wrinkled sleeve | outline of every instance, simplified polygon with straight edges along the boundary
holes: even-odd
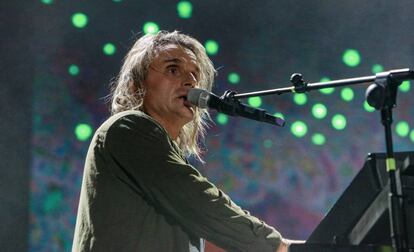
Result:
[[[206,179],[193,167],[185,162],[179,154],[173,147],[168,137],[160,127],[147,118],[139,118],[125,117],[118,120],[108,131],[105,146],[112,160],[117,164],[112,172],[133,190],[144,198],[168,218],[176,222],[185,230],[195,236],[204,238],[229,251],[276,251],[282,236],[274,229],[238,206],[224,193]]]

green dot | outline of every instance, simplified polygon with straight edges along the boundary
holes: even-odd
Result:
[[[320,82],[328,82],[332,80],[328,77],[322,77],[320,80]]]
[[[186,19],[191,17],[192,15],[193,6],[192,6],[191,2],[187,1],[180,1],[177,5],[177,10],[179,17]]]
[[[330,88],[326,88],[320,89],[320,92],[324,94],[329,94],[333,93],[335,89],[331,87]]]
[[[296,136],[297,137],[302,137],[306,135],[307,131],[307,126],[304,122],[300,121],[295,121],[291,126],[291,130],[292,134]]]
[[[63,198],[63,195],[61,191],[57,190],[56,190],[47,194],[46,198],[43,205],[44,211],[48,213],[53,211],[57,209],[61,203]]]
[[[239,74],[238,74],[234,72],[230,73],[229,73],[228,77],[228,81],[232,84],[238,84],[240,82],[240,78]]]
[[[79,28],[83,28],[87,25],[88,21],[88,17],[83,13],[79,12],[72,15],[72,22],[75,27]]]
[[[326,106],[320,103],[316,103],[318,104],[313,105],[312,109],[312,113],[315,118],[320,119],[325,118],[327,114],[327,110]]]
[[[285,119],[283,114],[279,112],[275,113],[274,112],[273,116],[278,117],[284,119]]]
[[[204,45],[206,50],[207,54],[212,55],[216,55],[218,53],[219,47],[218,43],[216,41],[212,40],[207,40]]]
[[[384,67],[382,65],[378,64],[374,64],[371,69],[372,72],[375,73],[383,72],[384,71]]]
[[[332,117],[332,121],[331,122],[334,129],[339,130],[343,130],[346,126],[347,122],[345,116],[344,116],[340,114],[337,114]]]
[[[266,148],[271,148],[273,144],[272,140],[268,139],[267,139],[263,141],[263,146]]]
[[[371,106],[366,102],[368,101],[364,101],[363,108],[364,106],[365,111],[370,112],[376,111],[375,110],[375,108]]]
[[[53,3],[55,1],[51,0],[42,0],[40,1],[44,4],[48,4],[49,5]]]
[[[411,129],[410,138],[413,143],[414,141],[414,128],[412,131]]]
[[[342,59],[345,64],[350,67],[355,67],[359,65],[361,60],[360,54],[357,50],[353,49],[347,49],[343,54]]]
[[[407,81],[403,81],[399,87],[399,90],[403,92],[408,92],[410,89],[410,81],[406,80]]]
[[[219,124],[224,125],[228,123],[228,116],[222,113],[218,113],[216,117],[216,120]]]
[[[75,134],[78,140],[83,141],[89,139],[92,134],[92,128],[91,126],[87,124],[81,123],[82,124],[78,124],[75,129]]]
[[[74,64],[72,64],[68,67],[68,71],[70,75],[74,76],[78,75],[80,71],[78,66]]]
[[[117,2],[118,3],[123,1],[121,0],[113,0],[113,2]]]
[[[293,97],[294,101],[297,105],[303,105],[307,103],[307,95],[302,93],[295,93]]]
[[[326,139],[324,135],[319,133],[316,133],[312,135],[312,142],[316,145],[323,145],[326,141]]]
[[[116,50],[116,48],[114,44],[110,43],[105,43],[107,44],[104,44],[102,48],[105,55],[109,55],[107,56],[115,54]]]
[[[335,88],[331,87],[329,88],[325,88],[318,90],[322,93],[325,94],[330,94],[334,92]],[[322,77],[319,82],[327,82],[331,81],[331,79],[327,77]]]
[[[256,108],[261,106],[262,102],[262,101],[261,97],[251,97],[249,98],[248,99],[248,104],[251,106]]]
[[[159,30],[159,25],[154,22],[146,22],[145,24],[144,22],[143,28],[143,32],[146,34],[156,34]]]
[[[404,137],[408,136],[409,132],[410,132],[409,125],[406,121],[401,121],[397,123],[395,127],[396,132],[400,137]]]
[[[344,101],[352,101],[354,97],[354,91],[352,89],[347,87],[348,88],[343,88],[341,91],[341,96]]]

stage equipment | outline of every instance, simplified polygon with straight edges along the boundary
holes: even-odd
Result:
[[[389,177],[386,170],[386,161],[387,157],[386,153],[370,153],[367,158],[362,168],[323,219],[308,238],[306,244],[292,246],[290,252],[315,251],[392,251],[392,241],[390,237],[390,225],[388,200],[388,196],[390,184]],[[395,152],[397,171],[401,173],[401,178],[403,194],[406,200],[405,210],[403,214],[405,214],[407,226],[408,248],[414,248],[414,152]]]
[[[385,163],[386,170],[389,178],[388,202],[390,229],[390,237],[392,241],[392,245],[396,252],[409,252],[405,211],[405,201],[400,174],[394,155],[392,139],[391,125],[393,120],[392,114],[392,110],[396,105],[396,100],[398,87],[403,81],[407,80],[414,79],[414,71],[407,68],[387,71],[378,73],[373,76],[367,76],[324,82],[312,83],[308,83],[304,81],[300,73],[293,74],[290,79],[293,86],[282,88],[260,91],[238,94],[233,91],[226,91],[220,99],[225,103],[236,104],[238,103],[237,99],[246,98],[256,96],[263,96],[276,94],[279,95],[286,93],[303,93],[315,90],[332,87],[347,86],[361,84],[374,83],[366,90],[366,99],[369,104],[381,112],[381,121],[384,127],[385,133],[386,154]]]

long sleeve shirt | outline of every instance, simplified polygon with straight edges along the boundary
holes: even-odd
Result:
[[[201,248],[200,238],[206,239],[229,251],[247,251],[274,252],[279,245],[281,236],[276,230],[237,206],[229,197],[201,175],[199,171],[187,162],[179,147],[169,136],[165,129],[149,116],[139,111],[132,110],[119,113],[109,118],[95,133],[87,154],[84,171],[76,225],[72,251],[143,251],[147,252],[174,251],[190,251],[190,247]]]

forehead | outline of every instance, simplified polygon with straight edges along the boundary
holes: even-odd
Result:
[[[156,55],[153,60],[153,64],[162,64],[168,62],[174,61],[177,63],[181,63],[195,65],[198,69],[198,64],[197,59],[194,53],[189,49],[185,47],[179,45],[173,44],[167,44],[158,48]]]

